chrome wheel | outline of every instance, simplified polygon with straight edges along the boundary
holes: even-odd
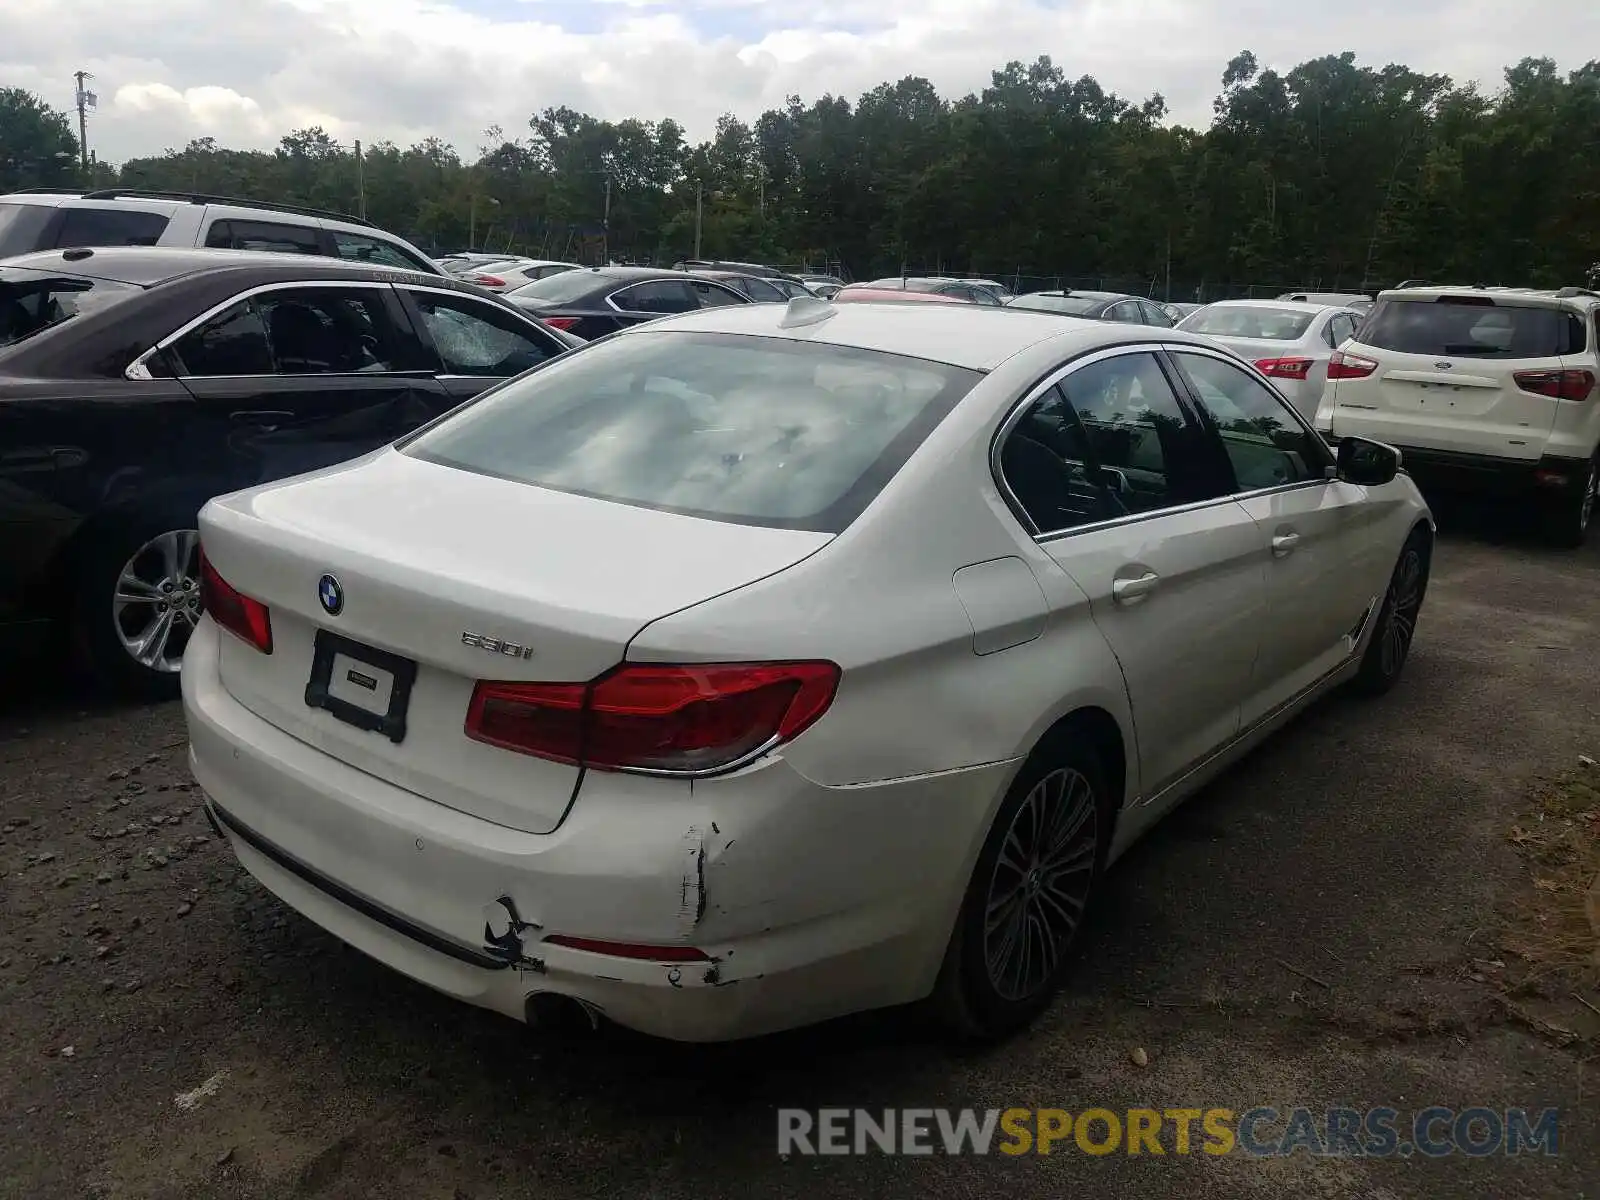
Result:
[[[1060,768],[1045,775],[1031,788],[1013,817],[1001,845],[989,885],[984,913],[984,954],[990,985],[1006,1001],[1023,1001],[1035,996],[1051,982],[1076,933],[1093,884],[1099,844],[1098,807],[1090,781],[1075,769]]]
[[[112,606],[114,629],[126,653],[144,668],[167,674],[179,672],[186,643],[202,612],[198,565],[199,535],[195,529],[168,530],[145,543],[124,564],[116,582]]]
[[[1405,661],[1414,632],[1421,605],[1424,572],[1421,552],[1409,546],[1404,552],[1390,585],[1387,600],[1389,618],[1381,634],[1380,667],[1385,677],[1398,673]]]

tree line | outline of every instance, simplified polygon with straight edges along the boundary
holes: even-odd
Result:
[[[413,146],[340,144],[318,127],[291,132],[273,152],[228,149],[207,138],[114,168],[95,162],[84,180],[70,120],[23,91],[0,89],[0,187],[114,185],[247,196],[357,213],[434,251],[488,247],[576,260],[677,261],[700,247],[701,255],[817,266],[839,264],[855,277],[934,270],[1082,286],[1096,279],[1174,299],[1296,287],[1366,291],[1418,276],[1473,283],[1579,284],[1600,252],[1600,61],[1561,75],[1551,59],[1528,58],[1509,69],[1494,95],[1399,65],[1360,67],[1351,52],[1312,59],[1280,75],[1244,51],[1227,64],[1207,131],[1171,125],[1159,93],[1137,103],[1106,91],[1091,77],[1071,79],[1048,57],[1005,65],[981,92],[950,101],[920,76],[880,85],[854,102],[830,94],[807,106],[795,96],[749,123],[728,115],[697,145],[673,119],[608,121],[565,107],[543,108],[518,136],[494,127],[473,156],[433,137]]]

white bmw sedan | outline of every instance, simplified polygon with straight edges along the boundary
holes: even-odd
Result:
[[[620,333],[508,382],[398,443],[352,463],[213,500],[200,515],[206,609],[181,672],[193,770],[210,816],[246,868],[288,904],[368,955],[443,992],[524,1020],[598,1019],[682,1041],[731,1039],[925,998],[967,1035],[998,1036],[1038,1013],[1061,980],[1099,876],[1152,822],[1308,702],[1341,682],[1382,693],[1400,676],[1423,599],[1434,533],[1429,512],[1390,447],[1350,437],[1334,455],[1261,376],[1197,335],[975,306],[833,305],[807,298],[693,313]]]

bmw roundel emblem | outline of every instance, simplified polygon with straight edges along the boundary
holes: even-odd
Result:
[[[318,597],[322,607],[330,615],[336,616],[341,612],[344,601],[344,594],[341,586],[337,579],[330,574],[325,574],[319,579],[318,590]]]

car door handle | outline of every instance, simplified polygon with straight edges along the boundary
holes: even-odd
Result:
[[[282,423],[290,421],[294,418],[294,412],[283,410],[242,410],[230,413],[230,420],[237,424],[257,427],[267,432],[274,430]]]
[[[1286,532],[1272,536],[1271,542],[1273,557],[1281,558],[1291,554],[1299,544],[1300,534],[1293,532]]]
[[[1112,594],[1114,602],[1125,605],[1136,603],[1140,601],[1153,591],[1159,582],[1160,576],[1152,571],[1137,577],[1113,579]]]
[[[79,466],[87,459],[86,453],[80,449],[69,447],[39,447],[8,452],[0,456],[0,466],[21,471],[38,471]]]

